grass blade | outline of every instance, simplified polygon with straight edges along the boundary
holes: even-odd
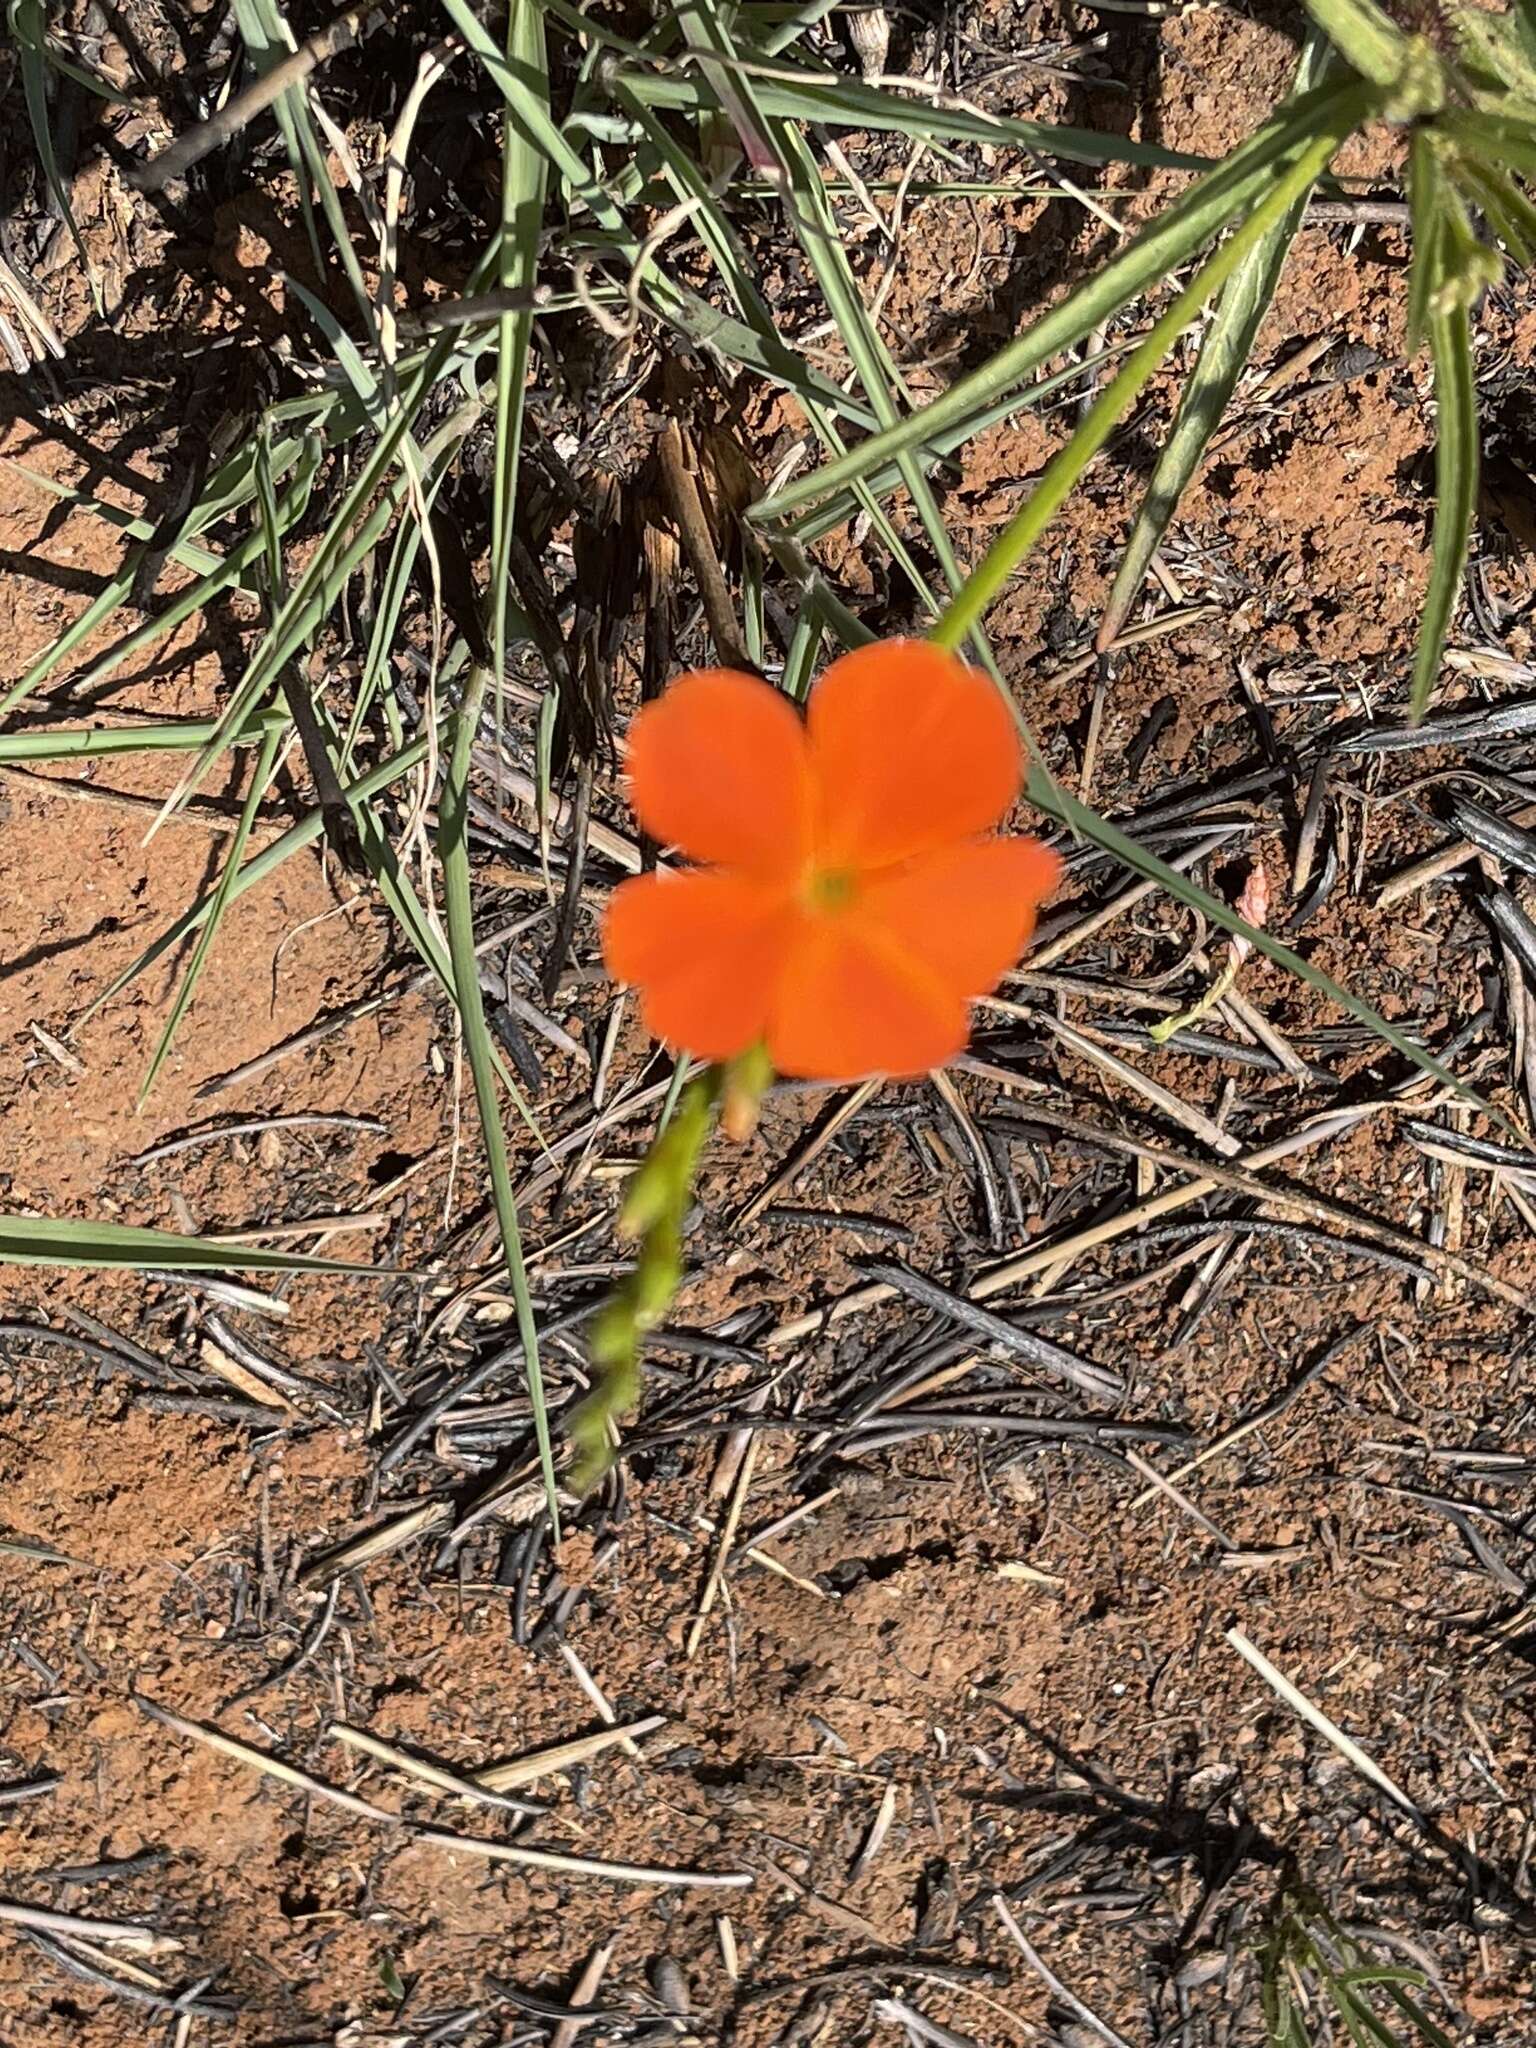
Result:
[[[489,635],[498,679],[506,676],[512,545],[522,436],[524,394],[532,324],[528,314],[508,314],[497,324],[496,405],[493,487]],[[547,177],[547,159],[508,112],[503,119],[502,202],[498,284],[513,293],[536,283]],[[521,73],[529,90],[547,99],[548,85],[543,16],[535,0],[521,0],[510,9],[506,60]]]
[[[1248,363],[1307,205],[1303,194],[1250,251],[1225,285],[1195,366],[1184,385],[1176,415],[1130,535],[1097,633],[1096,646],[1100,653],[1117,639],[1141,588],[1151,560]],[[1292,96],[1315,85],[1325,57],[1315,34],[1302,53]]]
[[[438,840],[453,983],[477,1103],[493,1199],[514,1299],[547,1505],[556,1539],[559,1531],[558,1492],[538,1344],[496,1085],[496,1064],[486,1024],[475,943],[468,848],[468,796],[472,751],[487,680],[485,670],[475,667],[453,718],[453,742],[440,803]],[[531,8],[536,0],[514,0],[514,6]]]
[[[235,1270],[369,1274],[393,1270],[299,1255],[134,1226],[0,1214],[0,1263],[93,1268],[117,1268],[212,1272]]]
[[[120,728],[38,729],[0,735],[0,763],[92,759],[137,752],[192,750],[204,744],[216,728],[214,719],[124,725]],[[230,736],[232,745],[249,743],[259,738],[259,729],[242,730]]]
[[[1166,892],[1231,934],[1247,939],[1255,949],[1296,976],[1363,1025],[1419,1069],[1475,1107],[1522,1144],[1525,1137],[1502,1112],[1492,1106],[1401,1029],[1264,930],[1250,925],[1226,904],[1174,870],[1102,816],[1062,790],[1031,760],[1025,790],[1030,801],[1078,836],[1109,853],[1130,870],[1158,883]]]
[[[1431,576],[1422,619],[1411,693],[1411,716],[1418,721],[1428,707],[1438,675],[1447,635],[1462,588],[1478,489],[1479,447],[1475,365],[1472,354],[1469,314],[1464,304],[1430,314],[1429,329],[1437,406],[1436,499]]]
[[[961,647],[1017,565],[1044,532],[1093,456],[1101,449],[1175,341],[1214,294],[1306,194],[1370,104],[1369,88],[1348,86],[1337,99],[1327,122],[1309,140],[1246,223],[1215,253],[1155,323],[1109,386],[1102,392],[1066,446],[1052,459],[1036,488],[1001,533],[930,636],[950,649]]]
[[[498,1064],[486,1025],[475,941],[468,840],[468,798],[474,743],[489,676],[476,662],[452,719],[452,745],[440,803],[438,837],[453,989],[475,1093],[494,1206],[516,1313],[547,1507],[556,1539],[559,1531],[558,1489],[538,1341],[497,1090]],[[537,279],[548,158],[538,134],[548,119],[548,88],[541,0],[511,0],[504,70],[518,90],[505,99],[500,283],[508,291],[528,290]],[[531,314],[504,316],[498,328],[490,629],[498,676],[505,674],[507,591],[519,472]]]
[[[1100,165],[1119,163],[1148,168],[1207,171],[1212,160],[1090,130],[990,115],[982,110],[924,98],[911,98],[846,78],[807,72],[803,81],[788,78],[782,64],[762,78],[752,77],[752,64],[738,62],[736,67],[759,113],[771,118],[872,132],[903,133],[926,141],[1015,146],[1081,163]],[[651,108],[694,113],[711,111],[721,103],[708,84],[693,76],[670,76],[619,65],[614,80]]]
[[[1114,315],[1142,291],[1164,279],[1237,214],[1262,201],[1273,188],[1275,171],[1324,129],[1331,131],[1347,101],[1353,126],[1367,95],[1357,84],[1343,83],[1319,90],[1281,111],[1153,221],[1121,252],[1024,334],[920,411],[760,503],[751,515],[760,521],[777,518],[873,470],[902,451],[961,424]]]

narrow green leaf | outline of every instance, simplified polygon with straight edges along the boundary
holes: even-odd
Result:
[[[358,564],[379,544],[409,490],[408,476],[392,474],[419,409],[433,387],[449,349],[444,341],[425,359],[415,381],[372,445],[326,534],[248,664],[210,740],[167,804],[172,809],[195,791],[235,726],[245,724],[274,684],[283,667],[297,656],[333,608]],[[429,439],[422,454],[429,467],[449,460],[479,416],[478,402],[471,400],[455,410]]]
[[[1303,0],[1309,14],[1343,56],[1361,76],[1381,86],[1392,87],[1400,78],[1408,51],[1404,33],[1374,0]]]
[[[1416,354],[1427,332],[1431,296],[1440,267],[1440,249],[1444,226],[1444,176],[1437,140],[1432,130],[1422,129],[1415,132],[1410,142],[1407,186],[1412,224],[1412,251],[1407,316],[1407,341],[1410,354]]]
[[[1103,817],[1063,791],[1031,760],[1025,794],[1034,805],[1069,828],[1076,835],[1115,857],[1122,865],[1156,883],[1177,900],[1200,912],[1210,923],[1246,940],[1258,951],[1293,974],[1374,1033],[1414,1065],[1518,1138],[1522,1136],[1507,1119],[1403,1030],[1267,932],[1246,922],[1226,903],[1203,890]]]
[[[1303,193],[1261,238],[1234,271],[1222,291],[1196,363],[1184,384],[1178,409],[1129,538],[1098,631],[1096,645],[1101,652],[1115,641],[1140,591],[1151,560],[1248,363],[1306,208],[1307,196]],[[1316,34],[1310,36],[1300,59],[1291,97],[1312,87],[1319,79],[1325,57]]]
[[[1066,446],[1056,454],[1017,514],[1010,520],[930,635],[940,645],[959,649],[1064,502],[1083,471],[1157,369],[1167,351],[1213,295],[1305,195],[1369,105],[1368,89],[1351,85],[1335,103],[1329,120],[1272,185],[1268,197],[1202,268],[1157,321],[1106,390],[1102,392]]]
[[[1458,304],[1431,315],[1429,326],[1437,410],[1436,491],[1432,568],[1422,619],[1411,694],[1411,717],[1421,719],[1428,706],[1439,674],[1446,638],[1462,588],[1477,497],[1480,455],[1475,372],[1468,310]]]
[[[1353,121],[1367,102],[1358,86],[1346,83],[1323,88],[1281,111],[1137,235],[1127,247],[1016,340],[929,405],[753,507],[755,521],[775,520],[858,477],[865,477],[899,453],[974,419],[982,410],[1179,266],[1235,215],[1260,202],[1273,188],[1277,170],[1320,131],[1330,132],[1346,100]]]
[[[139,723],[99,729],[36,729],[0,734],[0,762],[14,763],[98,758],[140,752],[193,750],[204,744],[215,728],[215,719]],[[231,736],[231,745],[248,744],[260,737],[259,727],[237,732]]]
[[[497,327],[496,406],[489,611],[489,634],[498,680],[506,676],[511,576],[510,568],[522,440],[525,390],[533,317],[523,313],[503,316]],[[502,190],[499,284],[509,292],[531,290],[538,278],[548,160],[529,134],[508,112],[503,119]],[[509,10],[506,59],[531,93],[549,97],[543,15],[534,0],[521,0]],[[499,718],[500,690],[495,699]]]
[[[0,1214],[0,1263],[47,1265],[61,1267],[155,1269],[176,1272],[257,1271],[347,1273],[363,1277],[391,1271],[362,1264],[309,1257],[245,1245],[98,1221],[87,1222]]]
[[[1095,131],[1003,117],[919,95],[911,97],[829,74],[806,72],[804,80],[785,78],[785,66],[775,66],[770,76],[754,77],[750,65],[741,67],[740,77],[750,82],[754,104],[770,118],[880,133],[903,133],[928,141],[1010,145],[1081,163],[1202,171],[1209,169],[1211,159]],[[696,114],[720,105],[719,99],[705,80],[691,75],[663,74],[620,64],[614,68],[613,82],[650,107]]]
[[[485,1021],[474,933],[468,843],[468,789],[475,735],[488,678],[476,664],[454,718],[452,750],[440,808],[439,842],[454,993],[473,1081],[503,1251],[514,1299],[548,1512],[555,1537],[559,1534],[559,1501],[539,1344],[509,1169],[497,1084],[497,1065]],[[504,316],[498,327],[489,627],[498,683],[505,674],[511,557],[522,444],[526,376],[532,329],[530,313]],[[529,291],[537,279],[548,160],[526,126],[513,118],[509,103],[503,126],[500,284],[510,292]],[[542,109],[547,104],[548,86],[543,18],[539,0],[511,0],[505,59],[525,95]]]
[[[473,668],[460,705],[452,719],[452,746],[440,802],[438,842],[454,991],[475,1091],[493,1200],[514,1297],[548,1511],[557,1537],[559,1526],[558,1491],[538,1343],[496,1084],[496,1066],[485,1018],[474,934],[468,842],[468,795],[474,740],[488,677],[478,665]],[[513,0],[514,6],[532,6],[536,0]]]

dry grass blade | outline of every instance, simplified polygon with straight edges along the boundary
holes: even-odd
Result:
[[[665,1725],[666,1716],[655,1714],[626,1723],[610,1726],[473,1773],[475,1783],[494,1792],[508,1792],[524,1788],[589,1761],[613,1747],[627,1745]]]
[[[508,1798],[472,1776],[457,1774],[389,1743],[365,1731],[344,1723],[333,1723],[328,1732],[331,1738],[356,1751],[368,1756],[411,1779],[448,1795],[474,1803],[501,1807],[520,1812],[531,1811],[528,1803]]]
[[[392,1521],[312,1560],[300,1573],[300,1583],[311,1587],[387,1555],[451,1520],[453,1511],[450,1502],[434,1499],[424,1502]]]
[[[1428,1820],[1414,1801],[1382,1768],[1259,1651],[1242,1631],[1233,1626],[1225,1631],[1226,1640],[1288,1706],[1322,1736],[1363,1776],[1423,1829],[1429,1830]]]
[[[751,1872],[714,1873],[591,1858],[551,1849],[463,1836],[444,1830],[415,1828],[401,1816],[331,1785],[248,1743],[176,1714],[141,1695],[133,1695],[135,1704],[150,1718],[171,1731],[306,1794],[334,1804],[357,1817],[396,1830],[413,1842],[519,1866],[602,1878],[617,1882],[703,1888],[740,1888],[754,1882]]]
[[[589,1858],[557,1851],[462,1836],[439,1830],[420,1830],[412,1838],[422,1844],[523,1867],[595,1877],[614,1882],[703,1889],[739,1889],[754,1884],[754,1874],[745,1871],[717,1873]]]
[[[145,1956],[180,1952],[184,1944],[143,1924],[91,1918],[0,1899],[0,1923],[101,1943],[119,1945]]]
[[[1046,1985],[1051,1994],[1076,2015],[1080,2028],[1111,2048],[1131,2048],[1126,2039],[1104,2022],[1056,1977],[1027,1939],[1001,1893],[993,1895],[992,1904],[1001,1923],[1030,1966]]]
[[[394,1827],[403,1826],[400,1816],[316,1778],[258,1748],[197,1721],[189,1720],[136,1693],[133,1702],[151,1719],[169,1730],[302,1792],[338,1806],[355,1816]]]

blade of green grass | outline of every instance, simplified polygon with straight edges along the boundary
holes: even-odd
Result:
[[[468,839],[468,801],[475,737],[489,677],[476,662],[451,720],[452,743],[439,808],[438,845],[453,988],[473,1083],[503,1253],[514,1300],[548,1514],[555,1539],[559,1534],[559,1496],[536,1324],[525,1264],[497,1085],[498,1064],[487,1028],[475,941]],[[548,160],[542,137],[550,127],[544,29],[540,0],[511,0],[504,62],[506,79],[516,82],[516,93],[505,96],[499,281],[509,291],[530,290],[537,280]],[[505,315],[498,328],[495,443],[492,509],[492,589],[487,609],[498,684],[506,671],[508,581],[519,476],[531,314]]]
[[[439,846],[451,964],[466,1053],[473,1080],[493,1200],[514,1299],[547,1506],[556,1536],[559,1528],[558,1490],[536,1325],[533,1314],[496,1083],[496,1065],[485,1019],[474,933],[468,850],[468,792],[474,740],[487,678],[485,670],[475,666],[453,721],[453,742],[439,808]],[[536,0],[513,0],[514,7],[531,7]]]
[[[879,133],[902,133],[928,141],[1011,145],[1076,162],[1099,165],[1119,163],[1141,167],[1204,172],[1212,160],[1090,130],[1004,117],[922,96],[910,97],[834,75],[806,72],[802,80],[781,63],[758,76],[749,61],[740,67],[740,77],[751,81],[755,106],[771,118]],[[649,107],[698,114],[720,104],[705,80],[689,75],[667,75],[620,64],[612,76]]]
[[[1357,72],[1380,87],[1391,87],[1399,80],[1408,52],[1404,33],[1374,0],[1304,0],[1308,13]]]
[[[1417,721],[1430,703],[1465,572],[1478,487],[1479,447],[1475,365],[1472,353],[1469,313],[1464,305],[1456,304],[1442,312],[1430,311],[1429,328],[1437,408],[1436,489],[1432,570],[1422,618],[1411,693],[1411,716]]]
[[[89,759],[136,752],[193,750],[204,744],[216,727],[215,719],[141,723],[109,728],[37,729],[0,735],[0,763]],[[234,733],[231,745],[250,744],[260,737],[259,727]]]
[[[502,679],[506,679],[512,550],[522,438],[524,397],[532,328],[531,316],[510,313],[498,320],[496,334],[496,397],[489,610],[489,635],[498,686],[494,699],[499,732]],[[525,129],[503,111],[501,228],[498,283],[510,293],[537,283],[539,247],[544,215],[548,160]],[[548,80],[543,17],[538,5],[526,0],[509,11],[506,53],[509,66],[516,68],[530,91],[548,101]],[[540,813],[547,816],[547,798],[541,791]]]
[[[1427,334],[1430,300],[1435,280],[1441,269],[1440,244],[1444,229],[1443,174],[1436,139],[1431,131],[1419,130],[1410,139],[1407,185],[1412,223],[1412,247],[1407,314],[1407,339],[1410,352],[1416,353]]]
[[[1085,470],[1157,369],[1170,348],[1215,294],[1314,184],[1342,142],[1362,120],[1371,103],[1370,89],[1353,84],[1342,91],[1326,124],[1272,183],[1269,195],[1204,265],[1155,323],[1107,388],[1100,394],[1067,445],[1055,455],[1033,491],[1000,534],[930,635],[938,644],[957,650],[964,642],[1020,562],[1039,539]]]
[[[1419,1069],[1479,1110],[1522,1144],[1526,1138],[1509,1119],[1391,1021],[1264,930],[1249,924],[1226,904],[1180,874],[1103,817],[1058,787],[1030,760],[1025,792],[1031,802],[1077,835],[1115,857],[1126,867],[1161,886],[1167,893],[1225,931],[1242,938],[1269,959],[1288,970],[1371,1031]]]
[[[49,189],[72,238],[86,276],[98,316],[105,314],[100,285],[76,220],[68,190],[61,175],[54,146],[47,97],[48,36],[46,15],[40,0],[9,0],[7,15],[20,66],[24,96],[33,142]]]
[[[1270,196],[1278,173],[1321,132],[1333,132],[1342,105],[1358,106],[1361,89],[1347,82],[1326,87],[1283,109],[1146,227],[1131,243],[1024,334],[927,406],[752,508],[754,520],[776,519],[871,471],[897,454],[964,423],[1067,347],[1076,344],[1145,289],[1167,277],[1233,217]]]
[[[1020,390],[1007,392],[957,427],[950,427],[918,450],[918,459],[930,470],[944,466],[952,454],[977,435],[1020,412],[1046,409],[1050,399],[1062,400],[1074,384],[1096,377],[1104,368],[1129,352],[1135,343],[1125,339],[1082,358]],[[805,543],[813,542],[845,523],[860,508],[861,492],[878,501],[899,487],[901,473],[894,460],[786,521],[782,530]],[[959,464],[947,463],[952,472],[959,475]]]
[[[1175,419],[1158,460],[1122,557],[1097,635],[1096,646],[1101,652],[1116,640],[1141,589],[1150,562],[1249,361],[1307,205],[1303,194],[1250,251],[1224,286],[1195,365],[1185,381]],[[1311,89],[1318,81],[1326,59],[1323,45],[1314,30],[1303,50],[1290,97]]]
[[[0,1214],[0,1263],[96,1268],[122,1268],[198,1272],[234,1270],[350,1274],[362,1277],[396,1270],[310,1257],[133,1226]]]
[[[1492,230],[1503,243],[1511,259],[1523,269],[1536,260],[1536,206],[1510,177],[1491,167],[1474,161],[1465,160],[1458,164],[1457,175],[1464,189],[1476,202]]]

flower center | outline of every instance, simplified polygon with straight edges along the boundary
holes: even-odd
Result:
[[[813,869],[806,876],[804,891],[807,907],[819,911],[834,911],[846,907],[854,896],[856,884],[854,873],[843,869]]]

